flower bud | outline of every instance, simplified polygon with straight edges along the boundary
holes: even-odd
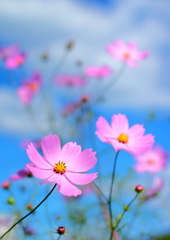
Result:
[[[65,228],[61,226],[61,227],[58,228],[57,231],[58,234],[63,235],[65,233],[66,229]]]
[[[73,41],[69,41],[66,46],[67,49],[69,50],[73,48],[75,44],[75,42]]]
[[[13,205],[15,201],[13,197],[9,197],[7,200],[7,203]]]
[[[5,180],[7,181],[4,181],[1,185],[3,189],[8,190],[10,188],[10,184],[11,184],[9,180]]]
[[[141,185],[137,185],[135,188],[135,190],[138,194],[142,192],[143,190],[143,186]]]
[[[31,203],[27,205],[26,208],[31,211],[33,210],[33,205]]]

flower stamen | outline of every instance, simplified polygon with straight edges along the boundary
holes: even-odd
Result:
[[[119,142],[123,143],[127,143],[128,141],[128,136],[125,134],[123,133],[119,135],[118,140]]]
[[[63,174],[66,170],[66,166],[65,163],[59,161],[57,164],[56,163],[53,170],[56,174],[57,173]]]

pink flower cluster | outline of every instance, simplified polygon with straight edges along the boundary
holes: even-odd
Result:
[[[9,69],[15,69],[22,65],[25,61],[26,57],[25,53],[21,52],[20,51],[18,47],[19,46],[12,44],[14,45],[12,45],[8,47],[1,47],[0,50],[0,59],[4,60],[6,68]]]
[[[75,184],[82,185],[87,184],[93,181],[97,177],[97,173],[86,174],[82,173],[89,170],[95,165],[97,160],[94,153],[91,149],[87,149],[81,152],[81,146],[77,145],[76,143],[70,142],[66,144],[61,148],[60,144],[60,140],[58,136],[50,134],[42,139],[42,149],[44,156],[42,157],[32,144],[29,145],[27,151],[28,156],[32,163],[26,164],[27,168],[31,171],[34,176],[40,179],[47,179],[39,183],[43,183],[52,182],[57,183],[59,192],[67,196],[78,196],[83,192],[73,185]]]
[[[34,72],[31,79],[29,80],[27,80],[23,81],[23,82],[22,86],[19,87],[17,91],[17,93],[21,100],[23,104],[27,105],[30,104],[31,101],[34,96],[39,90],[40,88],[42,83],[41,76],[39,72]]]
[[[132,42],[127,44],[125,44],[122,40],[118,40],[113,44],[108,44],[106,48],[109,54],[110,54],[116,59],[122,61],[126,63],[131,67],[136,67],[139,60],[142,60],[148,57],[148,52],[146,51],[138,51],[136,44]]]

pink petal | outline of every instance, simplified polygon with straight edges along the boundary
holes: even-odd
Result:
[[[57,164],[60,159],[61,149],[60,144],[60,140],[58,136],[57,135],[53,135],[51,134],[47,136],[45,136],[42,140],[42,150],[46,159],[47,159],[47,161],[53,165],[54,165],[56,162]]]
[[[39,153],[35,148],[33,144],[31,143],[28,147],[26,151],[28,155],[28,156],[34,165],[40,168],[41,169],[49,169],[53,167],[46,161],[45,160]]]
[[[48,169],[47,170],[43,169],[35,168],[30,165],[31,164],[26,164],[27,168],[31,171],[34,176],[40,179],[44,179],[50,177],[53,173],[53,171]]]
[[[126,134],[128,130],[129,126],[128,120],[126,116],[121,114],[116,114],[118,115],[113,115],[111,124],[112,128],[112,130],[115,134],[118,137],[121,133],[125,133]]]
[[[140,137],[142,138],[137,138],[135,142],[135,138],[134,141],[130,141],[130,139],[128,143],[128,148],[132,151],[134,155],[139,154],[141,154],[147,151],[152,148],[154,142],[154,138],[151,134],[147,134],[147,135]]]
[[[50,183],[48,182],[52,183],[55,183],[59,185],[59,187],[62,183],[63,175],[59,174],[53,172],[53,175],[52,175],[44,181],[41,181],[40,184],[45,183]]]
[[[70,164],[71,162],[75,160],[75,159],[81,152],[81,146],[76,144],[77,143],[70,142],[66,144],[65,144],[62,149],[61,152],[61,157],[60,159],[62,162]]]
[[[68,172],[68,171],[63,174],[67,177],[65,178],[67,178],[72,182],[75,184],[82,185],[87,184],[91,182],[96,178],[97,178],[97,173],[87,174],[80,173]]]
[[[83,192],[76,187],[68,180],[64,177],[62,179],[62,184],[59,186],[58,187],[59,192],[63,194],[63,195],[70,196],[75,196],[75,197],[81,194]]]
[[[143,126],[143,125],[136,124],[134,125],[129,129],[127,133],[129,137],[129,141],[133,141],[133,138],[135,142],[136,140],[136,138],[143,136],[144,132],[145,134],[145,130]]]
[[[92,168],[93,168],[97,161],[97,158],[95,156],[96,153],[91,150],[92,149],[87,149],[85,150],[78,155],[74,160],[74,161],[68,163],[67,167],[67,171],[80,172],[84,172],[90,170]]]
[[[110,138],[116,137],[116,136],[114,132],[106,120],[107,119],[102,118],[104,117],[99,117],[97,122],[96,123],[97,129],[99,129],[95,132],[101,141],[108,143],[109,143],[111,142],[107,139]]]

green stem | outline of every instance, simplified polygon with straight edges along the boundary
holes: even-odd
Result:
[[[115,177],[116,165],[119,152],[119,150],[116,154],[114,162],[112,177],[111,182],[110,191],[108,203],[109,208],[110,220],[111,229],[110,238],[108,239],[112,240],[113,232],[114,230],[112,225],[113,221],[112,210],[111,202],[112,204],[112,193],[114,182]]]
[[[127,210],[135,200],[138,196],[139,194],[138,192],[133,199],[131,201],[126,207],[121,215],[121,216],[116,223],[116,225],[115,225],[113,230],[115,231],[118,226],[124,215]]]
[[[0,238],[1,239],[9,232],[19,223],[31,214],[45,201],[50,195],[53,191],[57,185],[56,183],[51,190],[43,200],[31,211],[23,217],[16,222],[16,223],[11,226],[12,227],[8,229]]]

